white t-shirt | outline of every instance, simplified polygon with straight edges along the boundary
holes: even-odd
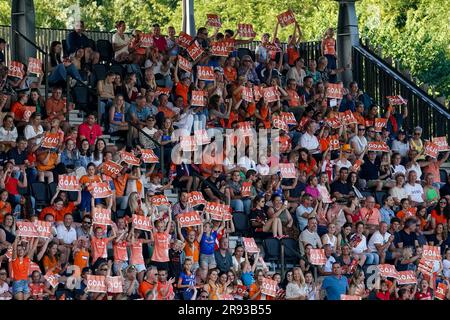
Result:
[[[352,252],[358,254],[360,254],[364,252],[367,248],[367,241],[365,236],[363,235],[361,235],[361,240],[358,245],[354,248],[352,248]]]
[[[424,193],[422,186],[420,184],[416,183],[413,185],[406,183],[404,186],[405,191],[408,197],[409,195],[411,199],[411,200],[417,202],[417,203],[421,203],[425,201],[423,199],[422,197]]]
[[[408,196],[406,192],[404,187],[399,187],[395,186],[397,187],[393,187],[389,192],[392,197],[397,198],[400,200],[407,198]]]
[[[259,174],[264,176],[269,175],[270,171],[270,167],[266,164],[267,165],[259,164],[257,166],[257,171]]]
[[[353,148],[353,142],[355,145],[355,153],[360,154],[363,152],[368,143],[366,138],[364,136],[362,137],[355,135],[349,141]]]
[[[118,46],[127,45],[116,51],[115,52],[115,58],[119,57],[117,56],[123,53],[129,53],[128,46],[129,41],[130,43],[130,38],[127,34],[123,34],[123,38],[122,38],[117,34],[119,33],[115,33],[112,38],[112,43]]]
[[[341,168],[345,168],[349,169],[352,165],[352,163],[347,159],[343,159],[343,158],[334,162],[335,167],[337,173],[339,172]]]
[[[7,283],[5,282],[4,281],[3,285],[0,286],[0,294],[1,294],[5,293],[9,291],[9,287]],[[11,298],[0,297],[0,300],[10,300]]]
[[[375,244],[378,244],[383,245],[388,242],[389,236],[390,238],[390,233],[388,232],[385,233],[383,237],[379,231],[376,231],[372,236],[369,241],[368,246],[371,252],[377,252],[377,250]],[[387,251],[387,247],[384,251],[386,252]]]
[[[300,286],[296,283],[292,282],[288,284],[286,288],[286,299],[299,297],[300,296],[307,296],[307,288],[306,284]]]
[[[392,165],[391,167],[394,175],[398,173],[401,173],[406,174],[406,169],[403,165],[399,164],[400,165]]]
[[[38,135],[43,134],[43,127],[40,125],[39,125],[37,133],[34,129],[32,125],[27,125],[24,130],[24,135],[27,140],[31,139],[37,136]],[[36,138],[36,144],[40,144],[42,138],[38,138],[37,140]]]
[[[315,135],[311,135],[306,132],[301,136],[300,141],[300,143],[301,147],[306,148],[308,151],[316,149],[319,147],[319,143],[317,138]],[[314,154],[319,152],[317,149],[314,153],[313,151]]]
[[[72,244],[76,239],[77,241],[77,236],[76,229],[72,227],[70,227],[68,231],[64,224],[60,224],[56,229],[57,233],[57,238],[61,240],[62,239],[65,244]]]
[[[327,260],[326,265],[325,263],[323,271],[326,272],[332,272],[332,266],[334,262],[335,264],[336,260],[333,256],[330,256]]]
[[[409,143],[410,142],[404,143],[397,140],[394,140],[392,144],[392,151],[398,152],[402,157],[406,157],[410,148]]]

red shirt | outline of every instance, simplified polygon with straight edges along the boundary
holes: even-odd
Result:
[[[157,37],[153,36],[154,46],[157,47],[160,52],[165,52],[167,49],[167,42],[164,36],[161,36]]]
[[[94,145],[96,141],[97,137],[101,136],[102,135],[102,131],[101,127],[97,124],[94,124],[91,129],[87,123],[83,123],[79,126],[78,131],[78,137],[83,136],[88,140],[90,145]]]
[[[427,289],[429,290],[425,293],[421,292],[416,292],[415,296],[415,300],[432,300],[432,297],[430,289]]]
[[[30,257],[26,256],[22,258],[21,262],[19,257],[18,257],[10,262],[13,276],[12,275],[12,279],[15,281],[24,280],[28,280],[28,276],[31,263]]]
[[[19,180],[10,176],[5,179],[5,188],[8,192],[9,194],[14,195],[14,196],[19,194],[18,187]]]
[[[390,294],[389,291],[387,291],[384,293],[380,291],[376,293],[376,297],[381,300],[391,300]]]

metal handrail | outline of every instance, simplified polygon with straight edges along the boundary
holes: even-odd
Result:
[[[20,36],[27,42],[30,44],[39,51],[45,55],[48,55],[48,53],[35,43],[27,37],[24,35],[19,31],[11,27],[13,32],[14,32]]]
[[[26,42],[32,45],[33,47],[44,55],[44,66],[45,86],[45,91],[44,96],[45,94],[45,100],[49,99],[48,98],[48,86],[49,88],[48,81],[48,73],[47,75],[48,67],[48,52],[42,48],[19,31],[15,29],[11,26],[11,30],[19,36],[23,38]]]
[[[369,51],[367,47],[362,45],[358,46],[354,46],[353,48],[366,58],[370,60],[394,79],[402,84],[406,87],[412,92],[418,96],[426,102],[449,120],[450,120],[450,114],[444,109],[442,105],[433,99],[424,91],[411,81],[402,75],[390,65],[386,63],[383,59],[373,52]]]

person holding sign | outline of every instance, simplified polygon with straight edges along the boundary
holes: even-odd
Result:
[[[172,223],[172,214],[171,209],[169,206],[167,226],[165,220],[161,219],[154,222],[152,219],[152,229],[157,231],[153,233],[154,243],[154,250],[151,259],[154,265],[156,265],[158,269],[163,269],[168,270],[169,264],[167,263],[171,260],[169,259],[170,237],[170,227]]]
[[[37,238],[28,243],[27,247],[25,246],[23,241],[21,241],[20,237],[16,237],[16,238],[13,244],[11,261],[10,263],[12,275],[12,288],[14,299],[19,300],[26,300],[30,297],[30,292],[28,280],[28,273],[32,259],[38,243]]]

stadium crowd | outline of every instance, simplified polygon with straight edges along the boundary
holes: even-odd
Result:
[[[353,81],[345,88],[337,76],[352,66],[338,66],[333,28],[325,31],[319,59],[306,61],[300,54],[301,29],[295,20],[292,35],[284,46],[277,37],[278,29],[287,25],[284,21],[278,22],[273,35],[263,34],[255,52],[241,46],[252,42],[256,33],[242,28],[221,31],[213,17],[192,38],[169,27],[165,36],[155,23],[150,35],[137,30],[128,35],[125,22],[119,20],[111,45],[111,59],[84,34],[83,22],[79,22],[64,42],[51,42],[49,69],[33,77],[30,64],[19,71],[6,65],[2,49],[0,56],[1,67],[0,190],[0,299],[153,300],[325,300],[354,299],[409,300],[448,299],[450,270],[449,232],[450,224],[450,178],[440,167],[448,159],[447,142],[440,140],[439,151],[421,137],[421,127],[408,128],[408,102],[400,97],[387,98],[384,106],[376,105]],[[178,146],[187,151],[208,146],[211,137],[204,136],[207,129],[237,129],[230,140],[233,146],[241,145],[248,153],[226,152],[219,162],[214,148],[203,154],[198,164],[181,157]],[[100,101],[87,107],[84,123],[73,127],[67,114],[79,107],[66,101],[67,88],[94,87]],[[268,153],[253,159],[249,154],[257,142],[248,132],[252,129],[278,129],[280,134],[268,142],[279,145],[279,153]],[[45,101],[40,89],[44,76],[52,87],[51,96]],[[284,245],[285,266],[281,269],[280,246]],[[116,136],[115,143],[106,143],[102,135]],[[99,77],[99,66],[107,71]],[[193,139],[176,136],[192,134]],[[0,50],[6,42],[0,38]],[[173,193],[179,198],[171,202]]]

